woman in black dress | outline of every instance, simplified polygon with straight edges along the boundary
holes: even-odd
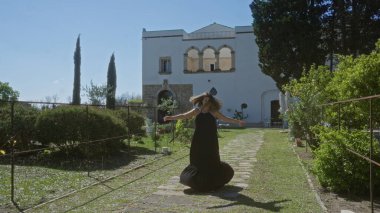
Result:
[[[167,121],[181,119],[188,119],[195,116],[195,129],[190,150],[190,164],[182,172],[180,176],[180,182],[185,185],[188,186],[197,191],[203,192],[215,190],[222,187],[232,179],[234,172],[231,166],[220,160],[217,133],[217,126],[216,119],[230,123],[236,123],[241,126],[244,125],[244,121],[230,118],[225,116],[219,112],[221,105],[218,100],[208,93],[204,93],[189,99],[194,104],[195,108],[185,113],[171,116],[165,116],[163,120]]]

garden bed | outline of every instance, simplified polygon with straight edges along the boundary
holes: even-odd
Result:
[[[309,147],[307,153],[305,147],[295,147],[296,152],[300,158],[305,167],[309,171],[310,178],[322,201],[326,207],[329,212],[341,212],[341,210],[349,210],[355,212],[371,212],[371,205],[370,200],[369,193],[368,191],[368,195],[360,196],[349,194],[338,194],[328,190],[320,185],[316,176],[313,175],[311,168],[312,168],[313,160],[312,154]],[[377,195],[374,200],[374,204],[375,212],[380,212],[380,195]]]

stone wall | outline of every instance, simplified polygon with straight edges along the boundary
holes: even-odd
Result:
[[[173,95],[175,101],[176,100],[178,104],[178,107],[175,111],[175,113],[179,113],[187,111],[191,109],[193,105],[189,102],[189,98],[194,95],[193,94],[193,85],[191,84],[165,84],[165,83],[162,85],[143,85],[143,102],[148,105],[146,106],[150,106],[154,107],[157,106],[158,97],[157,97],[160,92],[166,90],[170,91]],[[149,114],[148,117],[153,118],[153,115]]]

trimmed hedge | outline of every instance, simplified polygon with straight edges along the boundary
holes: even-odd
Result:
[[[119,119],[123,120],[124,124],[129,128],[130,132],[130,134],[135,135],[143,136],[145,135],[145,131],[143,128],[145,124],[145,120],[143,116],[134,111],[130,111],[129,118],[128,117],[128,113],[127,109],[117,109],[119,110],[114,110],[113,112]],[[129,119],[129,124],[128,122]]]
[[[0,107],[0,147],[5,148],[3,149],[10,150],[10,145],[8,142],[11,137],[15,136],[16,143],[15,145],[15,149],[20,150],[27,150],[31,148],[35,130],[34,125],[35,122],[39,113],[39,110],[29,105],[25,104],[16,103],[14,106],[14,130],[12,134],[11,130],[11,104],[5,104]]]
[[[63,106],[43,111],[37,119],[36,124],[36,139],[44,145],[71,145],[64,149],[66,151],[70,151],[79,150],[82,155],[89,157],[94,157],[100,155],[109,155],[120,150],[124,145],[123,138],[113,139],[80,145],[78,143],[96,140],[111,138],[121,136],[126,136],[128,131],[123,121],[115,116],[113,113],[108,110],[91,107],[88,108],[88,115],[85,107],[71,106]]]

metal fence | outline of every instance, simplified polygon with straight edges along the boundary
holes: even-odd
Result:
[[[74,191],[81,190],[114,178],[133,170],[162,157],[162,147],[169,147],[169,151],[174,152],[174,123],[159,124],[159,108],[140,105],[127,104],[115,108],[125,112],[127,116],[126,126],[128,130],[126,135],[110,135],[106,137],[76,141],[70,143],[51,145],[42,144],[33,137],[37,130],[27,127],[35,122],[28,112],[20,112],[18,106],[31,109],[39,113],[71,104],[66,103],[12,101],[0,101],[0,152],[0,185],[0,207],[6,205],[10,200],[20,211],[70,195]],[[72,147],[85,146],[86,150],[91,150],[95,144],[108,144],[115,140],[120,141],[126,146],[110,156],[81,157],[76,153],[69,153]],[[143,116],[145,120],[144,131],[138,132],[132,132],[133,113]],[[90,105],[82,104],[81,107],[89,120],[89,111],[91,107],[102,110],[106,110],[104,105]],[[69,183],[70,178],[79,180],[75,183]],[[25,146],[20,146],[18,140],[22,140]],[[40,191],[37,195],[32,193]],[[18,130],[23,127],[23,131]]]
[[[346,148],[346,150],[358,157],[365,160],[369,162],[369,172],[370,180],[369,184],[370,188],[370,194],[371,212],[374,212],[374,200],[373,202],[374,194],[374,176],[375,166],[380,167],[380,163],[373,160],[374,155],[373,151],[376,144],[374,138],[375,136],[380,145],[380,133],[379,128],[380,120],[380,112],[374,110],[374,104],[378,104],[375,106],[380,106],[380,95],[374,95],[370,96],[339,101],[320,105],[321,109],[321,117],[322,123],[327,124],[323,121],[326,121],[326,111],[328,107],[334,107],[333,111],[337,110],[337,120],[328,124],[332,128],[336,128],[341,131],[342,125],[342,120],[344,115],[349,116],[354,114],[346,113],[343,112],[355,110],[360,103],[360,108],[367,108],[368,115],[362,115],[360,120],[355,120],[354,116],[347,118],[346,116],[344,126],[351,129],[354,123],[358,123],[367,128],[362,131],[368,131],[370,138],[370,145],[369,156],[365,156],[359,153],[358,151]]]

